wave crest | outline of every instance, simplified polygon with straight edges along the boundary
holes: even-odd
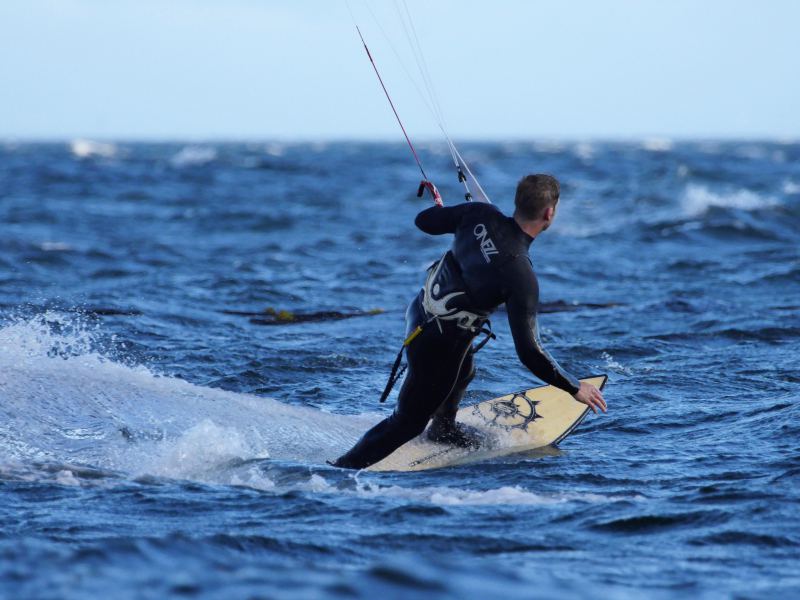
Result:
[[[763,196],[746,189],[741,189],[728,193],[721,193],[713,191],[705,186],[691,183],[685,190],[682,200],[682,206],[685,213],[690,217],[696,217],[702,215],[712,208],[731,208],[749,211],[772,207],[778,204],[777,200],[770,196]]]
[[[36,317],[9,323],[0,329],[0,464],[44,462],[86,465],[108,470],[230,483],[228,474],[217,478],[217,470],[227,462],[258,459],[269,456],[283,460],[317,463],[340,454],[375,420],[375,416],[353,417],[326,413],[306,407],[288,405],[272,399],[199,386],[174,377],[160,375],[141,365],[124,364],[122,357],[110,358],[100,350],[104,342],[100,332],[73,318],[49,312]]]

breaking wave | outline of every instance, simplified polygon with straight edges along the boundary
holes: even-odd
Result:
[[[692,184],[687,187],[682,199],[682,206],[686,214],[691,217],[700,216],[713,207],[738,209],[750,211],[776,206],[779,202],[771,196],[763,196],[746,189],[741,189],[728,193],[721,193],[713,191],[702,185]]]
[[[194,146],[186,146],[171,157],[170,162],[174,167],[179,168],[183,167],[204,165],[213,161],[217,158],[217,153],[216,149],[212,147]]]
[[[141,365],[126,364],[122,358],[112,359],[96,348],[101,345],[101,333],[78,318],[51,311],[31,318],[12,321],[0,328],[0,476],[5,479],[38,480],[66,486],[111,485],[118,479],[154,477],[247,487],[275,493],[300,492],[369,498],[442,506],[519,505],[555,505],[570,502],[602,503],[643,498],[585,493],[536,493],[517,485],[478,490],[445,485],[425,486],[382,485],[379,475],[333,471],[323,476],[325,458],[333,458],[348,448],[378,416],[374,414],[352,416],[332,414],[305,407],[291,406],[271,399],[195,385],[178,378],[160,375]]]
[[[117,146],[112,143],[99,142],[85,139],[75,139],[70,144],[71,153],[78,158],[90,158],[94,157],[105,158],[112,158],[116,156],[118,151]]]
[[[319,463],[339,454],[376,418],[368,415],[360,417],[336,415],[304,407],[291,406],[271,399],[194,385],[181,379],[160,375],[144,367],[113,360],[94,349],[100,345],[97,332],[84,324],[52,311],[33,318],[11,322],[0,329],[0,464],[40,462],[86,465],[114,471],[216,481],[219,467],[237,461],[268,458]]]

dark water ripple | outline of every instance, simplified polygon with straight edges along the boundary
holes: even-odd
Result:
[[[797,349],[800,336],[800,144],[702,141],[659,147],[634,143],[483,143],[466,145],[463,153],[500,207],[508,211],[516,180],[527,171],[553,172],[563,181],[563,200],[557,224],[532,247],[544,301],[554,308],[541,317],[544,341],[561,362],[580,374],[608,372],[609,414],[589,419],[558,449],[434,472],[402,475],[341,473],[323,465],[390,407],[375,403],[403,332],[402,314],[426,267],[447,244],[413,230],[416,181],[402,144],[82,144],[0,144],[0,596],[18,598],[120,598],[205,597],[646,598],[786,598],[799,595],[800,380]],[[494,320],[499,339],[482,351],[467,402],[505,393],[532,381],[514,359],[503,311]],[[356,312],[383,309],[375,315],[267,326],[244,314],[274,310]],[[460,198],[443,146],[427,145],[422,156],[448,201]]]

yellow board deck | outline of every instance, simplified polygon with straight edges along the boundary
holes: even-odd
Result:
[[[402,446],[386,458],[368,468],[373,471],[416,471],[464,464],[555,445],[561,441],[577,427],[589,411],[589,407],[577,401],[566,392],[552,386],[543,386],[504,396],[461,408],[457,414],[456,420],[476,428],[487,435],[487,443],[473,450],[433,442],[426,439],[423,434]],[[581,379],[602,389],[608,376],[602,375]]]

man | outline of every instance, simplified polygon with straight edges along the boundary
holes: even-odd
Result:
[[[332,465],[347,468],[364,468],[381,460],[403,444],[422,433],[433,416],[427,436],[435,441],[468,447],[481,443],[477,432],[455,421],[458,405],[474,373],[472,342],[493,310],[505,302],[510,327],[519,359],[536,377],[567,392],[594,411],[607,409],[602,395],[596,387],[581,382],[561,368],[540,344],[536,319],[539,299],[538,283],[527,251],[536,235],[549,228],[555,217],[561,187],[553,176],[539,174],[525,176],[517,185],[514,217],[506,217],[495,206],[485,203],[469,202],[451,207],[434,206],[419,213],[414,222],[418,228],[431,235],[456,234],[451,250],[429,268],[424,287],[408,307],[406,348],[408,371],[393,414],[369,430],[352,449],[335,461]]]

